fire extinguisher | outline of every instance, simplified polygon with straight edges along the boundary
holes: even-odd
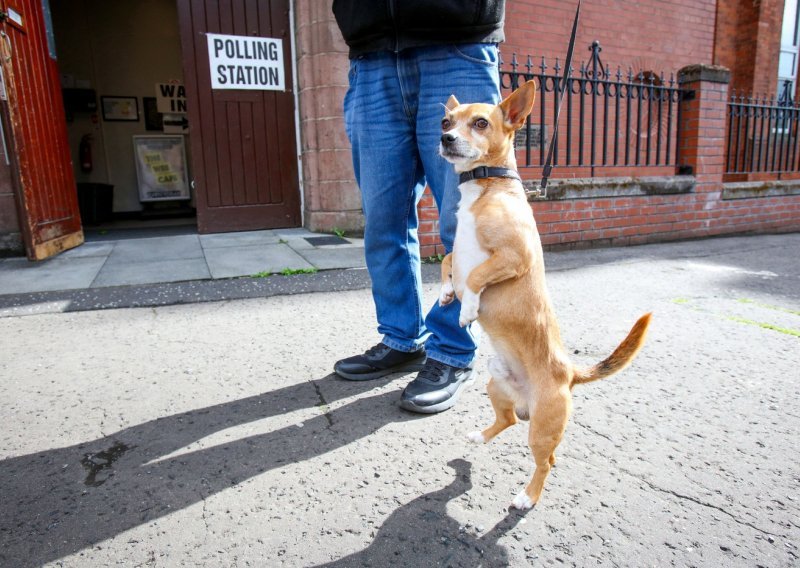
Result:
[[[81,171],[85,173],[90,173],[93,169],[93,164],[91,142],[91,135],[87,134],[81,138],[79,149],[79,158]]]

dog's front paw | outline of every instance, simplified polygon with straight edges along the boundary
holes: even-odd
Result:
[[[486,441],[481,431],[475,431],[467,434],[468,440],[476,444],[485,444]]]
[[[461,304],[462,302],[459,319],[459,326],[464,327],[476,320],[478,318],[479,300],[480,296],[467,288],[463,294]]]
[[[522,510],[528,510],[532,508],[534,504],[524,490],[515,496],[512,502],[512,506],[517,509]]]
[[[439,301],[439,305],[443,307],[453,302],[455,296],[455,292],[453,286],[451,282],[447,282],[442,285],[440,292]]]

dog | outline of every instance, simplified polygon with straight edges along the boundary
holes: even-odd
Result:
[[[558,325],[546,286],[542,247],[532,211],[517,173],[513,141],[515,131],[521,127],[532,109],[536,92],[535,83],[530,80],[497,105],[481,104],[462,104],[452,95],[445,106],[439,151],[461,177],[456,235],[452,252],[443,259],[440,305],[448,305],[457,297],[461,302],[459,322],[462,327],[476,320],[488,335],[497,353],[487,364],[491,377],[486,388],[496,416],[493,424],[484,430],[470,433],[467,438],[476,443],[486,443],[520,419],[529,419],[529,442],[536,469],[527,487],[513,499],[512,506],[523,510],[532,508],[539,501],[546,478],[556,460],[555,451],[562,438],[572,408],[571,393],[572,387],[607,377],[625,368],[642,348],[651,317],[650,312],[639,318],[626,337],[608,358],[587,369],[578,369],[571,364],[562,344]]]

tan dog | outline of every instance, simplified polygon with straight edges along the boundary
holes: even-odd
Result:
[[[571,411],[571,390],[573,386],[610,376],[628,365],[643,345],[651,314],[646,314],[638,320],[624,340],[608,358],[588,369],[576,369],[570,362],[561,342],[558,324],[546,288],[542,249],[534,218],[521,182],[515,178],[516,163],[512,137],[531,111],[535,96],[535,82],[529,81],[497,106],[482,104],[461,104],[452,96],[447,103],[440,152],[462,176],[456,236],[453,251],[442,263],[442,288],[439,304],[448,305],[456,295],[461,300],[460,323],[462,327],[477,319],[490,338],[497,354],[488,364],[491,377],[486,387],[496,414],[495,423],[482,431],[469,434],[469,440],[485,444],[520,418],[530,418],[529,441],[536,467],[531,482],[511,503],[518,509],[529,509],[538,502],[547,476],[555,460],[555,450],[561,439]],[[489,171],[492,176],[505,173],[512,177],[489,177],[464,182],[464,175],[486,175],[486,171],[474,170],[482,166],[508,169]]]

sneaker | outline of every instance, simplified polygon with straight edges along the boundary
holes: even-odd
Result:
[[[429,414],[437,413],[450,408],[455,405],[463,390],[474,382],[471,367],[461,368],[454,367],[432,359],[428,359],[423,369],[413,381],[407,385],[401,396],[400,407],[413,412]]]
[[[336,362],[334,366],[334,372],[346,380],[360,381],[373,380],[394,373],[420,371],[424,366],[426,359],[425,349],[421,346],[417,351],[405,352],[393,349],[380,342],[362,354],[347,358]]]

